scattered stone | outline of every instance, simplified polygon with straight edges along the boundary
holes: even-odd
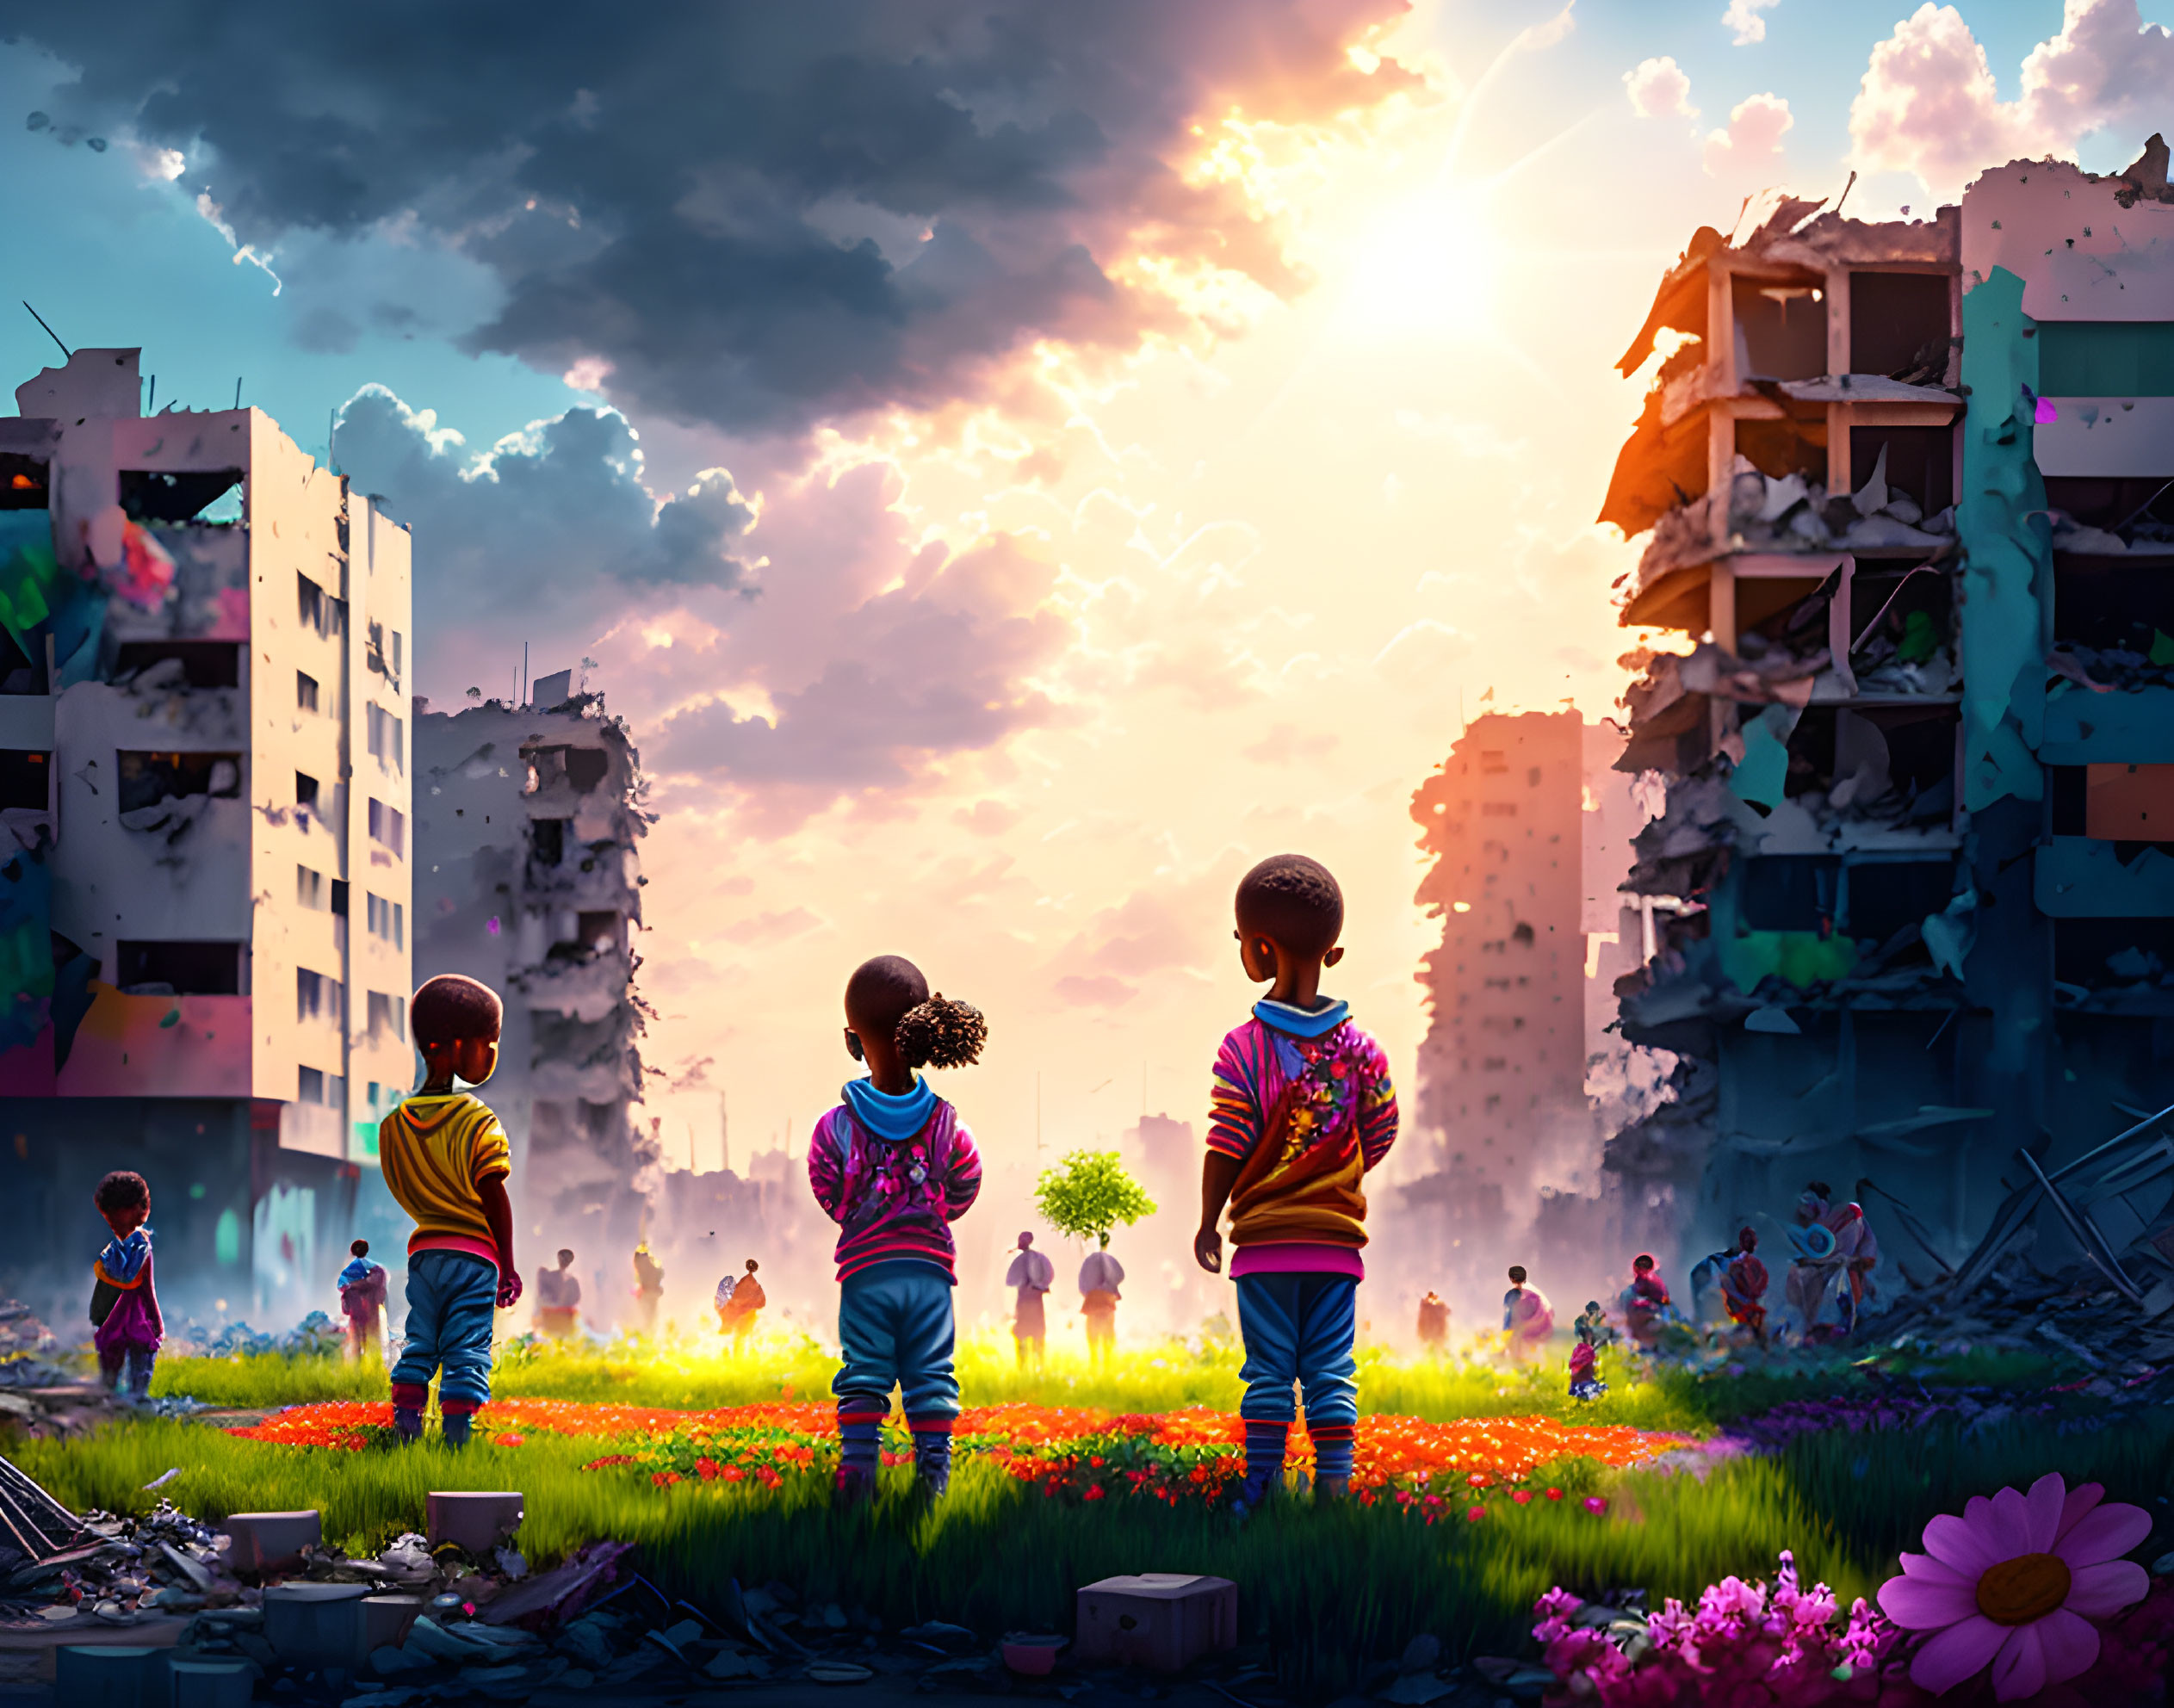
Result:
[[[223,1527],[232,1544],[226,1554],[232,1570],[262,1575],[300,1563],[303,1550],[322,1544],[321,1515],[315,1510],[296,1512],[240,1513],[231,1515]]]
[[[1422,1633],[1412,1638],[1403,1652],[1398,1669],[1404,1674],[1414,1674],[1431,1671],[1440,1663],[1440,1641],[1431,1634]]]

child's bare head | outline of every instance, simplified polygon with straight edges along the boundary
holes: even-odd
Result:
[[[484,1083],[494,1070],[503,1022],[503,1005],[497,993],[479,981],[459,975],[441,975],[428,981],[415,993],[411,1009],[411,1026],[416,1045],[425,1059],[429,1084],[450,1086],[455,1076],[472,1084]]]
[[[417,992],[412,1003],[411,1023],[415,1041],[419,1046],[446,1045],[470,1039],[497,1043],[503,1025],[503,1005],[497,994],[480,981],[457,975],[442,975],[427,981]]]
[[[369,1244],[367,1240],[356,1239],[350,1244],[350,1252],[352,1256],[357,1259],[366,1258],[369,1250]]]
[[[1639,1253],[1633,1259],[1632,1266],[1635,1274],[1642,1276],[1651,1272],[1656,1266],[1656,1259],[1649,1253]]]
[[[1241,881],[1235,900],[1238,927],[1244,935],[1267,938],[1297,957],[1322,958],[1335,948],[1343,923],[1343,900],[1339,885],[1325,866],[1304,856],[1283,853],[1259,862]]]
[[[1511,1266],[1508,1272],[1508,1277],[1513,1285],[1521,1287],[1527,1282],[1527,1272],[1522,1266]]]
[[[111,1172],[103,1178],[94,1191],[94,1205],[118,1236],[125,1237],[147,1220],[151,1204],[150,1188],[142,1175],[126,1170]]]
[[[904,1068],[957,1067],[974,1064],[987,1037],[986,1018],[972,1005],[931,994],[925,977],[911,962],[896,956],[882,956],[865,962],[850,976],[845,999],[847,1048],[858,1060],[870,1061],[894,1049]]]

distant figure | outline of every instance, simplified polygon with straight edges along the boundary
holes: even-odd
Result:
[[[1657,1344],[1659,1330],[1671,1303],[1668,1290],[1657,1272],[1657,1261],[1651,1253],[1640,1253],[1633,1259],[1632,1278],[1621,1295],[1620,1301],[1632,1341],[1643,1351],[1651,1352]]]
[[[1786,1281],[1787,1301],[1798,1313],[1807,1340],[1822,1332],[1822,1317],[1830,1301],[1836,1310],[1834,1333],[1843,1337],[1854,1332],[1863,1298],[1875,1290],[1868,1278],[1880,1257],[1878,1244],[1858,1203],[1830,1205],[1830,1189],[1824,1182],[1812,1181],[1800,1197],[1796,1213],[1797,1227],[1788,1233],[1797,1254]]]
[[[746,1260],[744,1276],[736,1278],[728,1274],[719,1284],[713,1303],[719,1316],[721,1333],[733,1340],[734,1352],[741,1352],[762,1308],[767,1303],[765,1293],[755,1278],[759,1262],[752,1258]]]
[[[1539,1360],[1555,1325],[1551,1303],[1537,1288],[1527,1285],[1527,1272],[1522,1266],[1512,1266],[1507,1272],[1512,1285],[1503,1298],[1503,1328],[1507,1337],[1507,1352],[1511,1365],[1521,1367]]]
[[[540,1269],[536,1275],[536,1322],[539,1332],[551,1340],[569,1340],[579,1332],[581,1290],[579,1278],[571,1272],[576,1253],[567,1248],[557,1252],[557,1269]]]
[[[1045,1298],[1054,1284],[1055,1266],[1047,1255],[1032,1250],[1033,1235],[1024,1231],[1019,1235],[1018,1252],[1007,1271],[1005,1284],[1017,1292],[1013,1332],[1019,1368],[1026,1369],[1031,1354],[1035,1368],[1042,1368],[1046,1351]]]
[[[1449,1306],[1431,1289],[1419,1303],[1417,1333],[1421,1345],[1430,1355],[1439,1356],[1446,1350],[1450,1317]]]
[[[1085,1320],[1090,1357],[1097,1365],[1106,1363],[1114,1346],[1114,1321],[1124,1272],[1116,1259],[1104,1249],[1091,1253],[1081,1266],[1078,1284],[1083,1297],[1081,1313]]]
[[[1724,1270],[1721,1283],[1725,1306],[1732,1322],[1750,1329],[1762,1347],[1766,1342],[1764,1296],[1770,1282],[1766,1266],[1755,1255],[1758,1239],[1755,1229],[1746,1227],[1738,1232],[1737,1254]]]
[[[1599,1301],[1590,1301],[1575,1322],[1576,1340],[1570,1355],[1569,1393],[1571,1398],[1581,1401],[1594,1401],[1607,1392],[1607,1384],[1597,1378],[1597,1347],[1611,1337]]]
[[[106,1175],[94,1192],[94,1204],[114,1235],[94,1262],[95,1280],[90,1315],[96,1329],[94,1340],[102,1379],[139,1402],[146,1399],[158,1348],[163,1343],[163,1320],[155,1291],[150,1226],[151,1194],[146,1180],[134,1172],[117,1171]]]
[[[350,1262],[341,1270],[338,1280],[342,1311],[346,1321],[345,1356],[350,1365],[368,1359],[382,1362],[383,1313],[388,1293],[388,1278],[385,1268],[369,1260],[369,1243],[359,1238],[350,1244]]]
[[[663,1293],[664,1269],[652,1255],[645,1240],[637,1245],[633,1258],[635,1277],[635,1321],[637,1333],[646,1336],[653,1335],[659,1307]]]

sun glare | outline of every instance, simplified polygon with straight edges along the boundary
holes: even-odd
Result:
[[[1479,198],[1468,195],[1434,194],[1395,204],[1360,229],[1347,252],[1348,272],[1343,319],[1353,330],[1383,337],[1460,339],[1488,333],[1496,244]]]

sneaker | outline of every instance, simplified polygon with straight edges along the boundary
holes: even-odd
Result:
[[[1240,1479],[1231,1497],[1230,1512],[1242,1523],[1261,1506],[1271,1494],[1281,1488],[1280,1474],[1257,1478],[1250,1474]]]
[[[876,1477],[872,1473],[840,1465],[836,1475],[833,1494],[835,1504],[846,1507],[863,1506],[872,1501],[876,1491]]]
[[[405,1443],[420,1442],[424,1424],[423,1414],[419,1409],[396,1407],[394,1410],[394,1427],[399,1439]]]
[[[467,1445],[471,1439],[474,1414],[467,1413],[447,1413],[443,1415],[443,1439],[449,1448],[459,1448]]]

